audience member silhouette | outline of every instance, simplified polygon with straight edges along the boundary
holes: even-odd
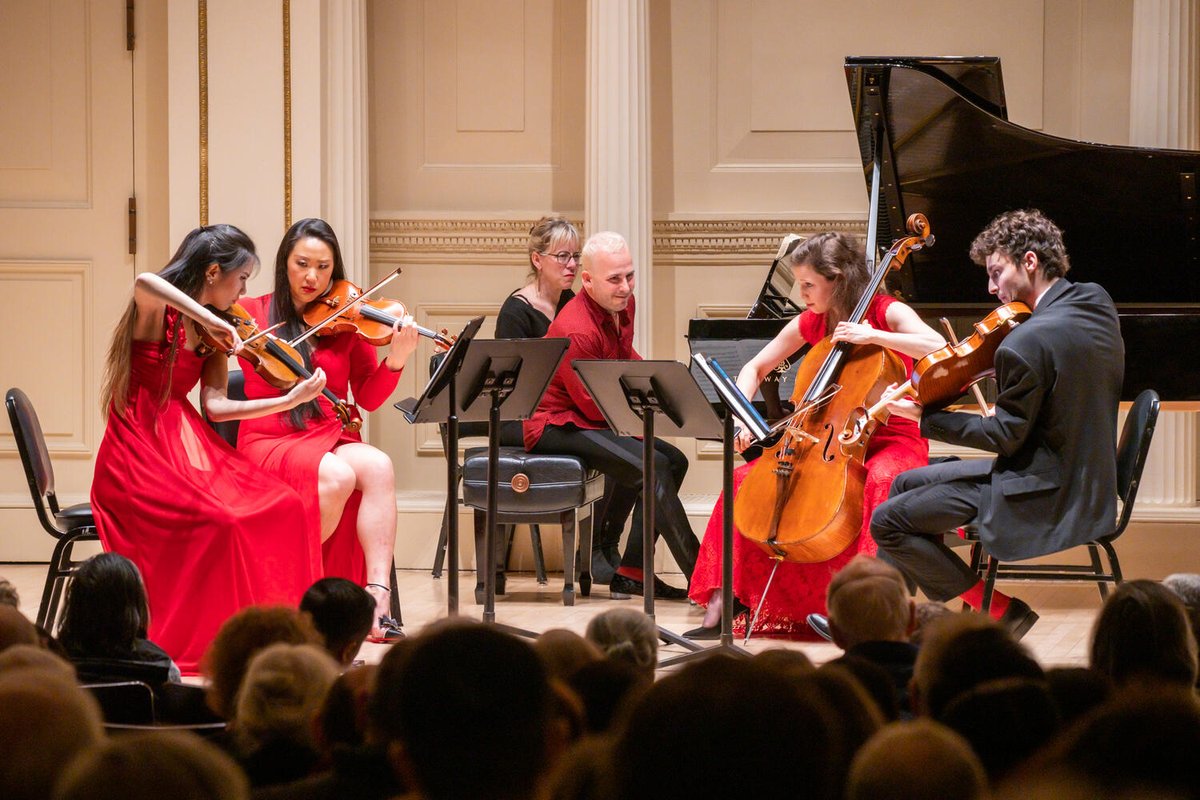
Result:
[[[231,722],[242,765],[252,785],[256,787],[291,782],[307,776],[318,763],[317,720],[328,690],[339,674],[339,665],[326,651],[314,644],[297,645],[278,643],[264,648],[251,660],[237,695],[235,716]]]
[[[372,722],[387,740],[389,756],[401,780],[416,796],[425,800],[472,800],[486,798],[497,800],[526,800],[534,796],[551,766],[551,755],[559,746],[550,740],[553,696],[544,667],[530,645],[492,627],[458,622],[425,629],[397,659],[389,652],[381,665],[371,712]]]
[[[150,617],[145,587],[139,569],[127,557],[108,551],[87,559],[78,566],[68,586],[58,638],[71,661],[76,664],[82,678],[89,681],[141,680],[153,686],[169,681],[179,683],[180,670],[163,649],[146,638]]]
[[[929,631],[915,663],[912,689],[915,712],[939,720],[946,707],[956,697],[985,682],[1010,677],[1044,680],[1043,670],[1008,630],[989,618],[976,614],[962,614],[938,620]]]
[[[658,632],[653,620],[640,610],[628,608],[613,608],[600,613],[588,622],[585,635],[587,639],[596,644],[606,657],[626,661],[653,678],[657,662]]]
[[[976,800],[987,796],[985,775],[982,767],[967,741],[944,725],[929,719],[919,719],[914,721],[894,723],[885,727],[861,748],[850,768],[845,796],[847,800],[931,800]]]
[[[940,717],[941,721],[964,737],[968,741],[979,758],[991,783],[996,784],[1016,767],[1043,748],[1060,731],[1061,719],[1045,681],[1025,678],[1007,678],[982,684],[961,694],[948,704]]]
[[[326,577],[315,582],[303,595],[300,602],[300,611],[309,615],[315,628],[322,638],[326,650],[343,666],[350,666],[370,631],[374,619],[375,601],[365,589],[348,579],[336,577]]]
[[[1045,670],[1046,683],[1064,726],[1069,724],[1107,702],[1112,694],[1112,687],[1106,677],[1090,669],[1083,667],[1056,667]]]
[[[533,641],[533,648],[541,660],[550,679],[568,680],[575,671],[589,663],[603,659],[605,655],[596,644],[575,632],[564,628],[554,628],[544,632]]]
[[[1195,687],[1197,678],[1197,644],[1182,603],[1174,593],[1159,583],[1147,580],[1131,580],[1123,583],[1107,598],[1093,627],[1090,659],[1092,669],[1107,677],[1118,691],[1130,685],[1143,684]]]
[[[21,667],[0,672],[0,763],[0,794],[7,800],[43,800],[48,797],[64,766],[75,756],[100,742],[103,736],[100,708],[93,697],[72,681],[53,671],[36,668]]]
[[[309,619],[293,609],[281,606],[250,606],[236,613],[223,624],[204,658],[204,669],[209,678],[207,702],[212,711],[224,719],[230,719],[234,716],[237,694],[249,663],[257,653],[272,644],[279,642],[291,644],[319,644],[320,637]]]
[[[250,796],[246,778],[233,760],[217,747],[188,732],[163,731],[128,734],[105,741],[77,758],[66,770],[54,793],[53,800],[182,800],[247,800]]]

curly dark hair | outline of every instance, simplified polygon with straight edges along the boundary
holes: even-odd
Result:
[[[1037,255],[1042,275],[1047,279],[1062,277],[1070,270],[1070,264],[1064,243],[1061,229],[1038,209],[1024,209],[1005,212],[994,218],[982,232],[977,235],[970,247],[970,257],[974,263],[983,266],[990,255],[998,251],[1009,257],[1014,263],[1018,263],[1024,254],[1031,251]]]

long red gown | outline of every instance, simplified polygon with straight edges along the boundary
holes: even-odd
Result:
[[[863,525],[858,537],[840,554],[824,562],[810,563],[781,562],[773,580],[754,633],[809,636],[805,618],[810,613],[825,613],[825,595],[830,578],[858,553],[874,555],[877,549],[868,529],[873,510],[886,499],[893,479],[899,472],[928,464],[928,442],[920,436],[918,425],[909,420],[894,418],[875,432],[869,442],[865,462],[867,470],[863,508]],[[753,609],[757,607],[775,562],[759,546],[743,537],[734,529],[734,596]],[[689,597],[705,606],[721,580],[722,530],[724,496],[717,501],[707,526],[689,589]],[[826,336],[826,317],[805,310],[797,320],[802,336],[808,343],[816,343]],[[896,299],[878,294],[869,308],[866,321],[877,329],[891,331],[886,321],[886,310]],[[734,495],[755,462],[739,466],[734,473]],[[911,358],[897,352],[910,375],[913,365]]]
[[[147,591],[151,618],[148,637],[168,652],[184,674],[197,674],[201,657],[222,623],[241,608],[254,604],[297,604],[306,589],[320,576],[320,562],[309,555],[318,536],[306,523],[302,501],[294,490],[261,470],[215,435],[186,397],[199,380],[204,360],[180,344],[172,370],[167,358],[177,310],[166,309],[166,340],[159,342],[133,341],[127,408],[123,416],[111,410],[99,450],[91,492],[92,508],[104,548],[130,558],[141,570]],[[165,402],[160,400],[165,381],[171,384]]]
[[[238,448],[252,461],[283,480],[298,492],[304,504],[308,523],[320,535],[320,514],[318,489],[318,469],[321,458],[341,444],[363,441],[358,433],[344,430],[329,401],[322,395],[318,400],[324,415],[320,419],[309,419],[304,430],[293,427],[287,412],[245,421],[239,425]],[[354,402],[370,412],[380,407],[394,391],[401,373],[392,371],[377,355],[375,348],[355,333],[313,338],[312,367],[324,369],[327,381],[326,388],[339,398],[349,401],[347,390],[352,390]],[[338,527],[319,549],[325,575],[346,578],[362,585],[366,582],[365,562],[357,531],[357,520],[362,492],[355,490],[346,503]],[[238,303],[265,328],[268,324],[272,294],[242,301]],[[245,390],[248,398],[274,397],[280,394],[254,372],[245,370]]]

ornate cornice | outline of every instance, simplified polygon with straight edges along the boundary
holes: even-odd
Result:
[[[526,253],[528,233],[536,219],[482,220],[458,219],[373,219],[370,224],[370,248],[372,260],[380,262],[461,263],[465,261],[510,265]],[[664,263],[697,260],[706,262],[741,261],[747,255],[774,255],[783,237],[790,233],[809,235],[829,230],[839,230],[858,235],[866,234],[866,221],[839,221],[764,219],[744,220],[729,219],[697,221],[654,221],[653,226],[653,247],[656,260]],[[582,221],[573,221],[582,231]]]

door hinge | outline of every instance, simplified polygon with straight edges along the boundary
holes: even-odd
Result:
[[[137,217],[136,196],[131,196],[128,200],[128,253],[135,256],[137,252]]]
[[[126,29],[127,51],[133,51],[135,48],[135,4],[134,0],[126,0]]]

